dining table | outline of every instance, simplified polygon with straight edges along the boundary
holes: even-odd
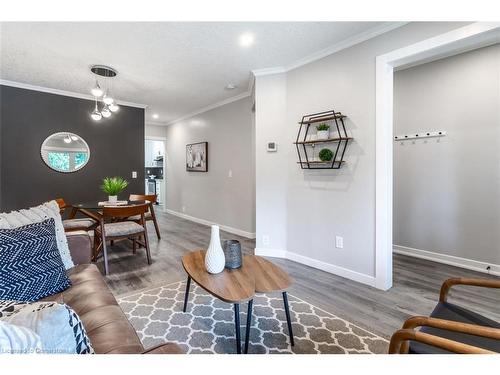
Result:
[[[129,200],[117,201],[119,202],[123,202],[125,203],[113,204],[96,200],[94,201],[90,201],[78,202],[68,205],[71,209],[69,216],[70,220],[71,219],[75,218],[77,214],[81,214],[94,220],[99,223],[99,226],[104,225],[104,216],[102,215],[102,211],[104,207],[128,207],[136,205],[141,205],[149,203],[148,201],[140,200]],[[94,253],[92,256],[94,261],[98,258],[98,254]],[[140,246],[146,246],[140,242],[138,242]],[[94,252],[97,250],[94,248]]]

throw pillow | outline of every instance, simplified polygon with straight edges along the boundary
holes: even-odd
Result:
[[[69,306],[55,302],[44,302],[24,303],[12,301],[4,301],[0,303],[0,322],[4,322],[18,327],[22,327],[33,332],[40,338],[41,346],[40,352],[48,354],[89,354],[94,353],[93,349],[84,327],[78,315]]]
[[[0,354],[27,354],[40,353],[42,350],[42,345],[40,337],[33,331],[27,328],[13,324],[8,323],[0,320]]]
[[[57,247],[63,261],[66,270],[75,266],[74,265],[70,253],[60,213],[59,207],[56,201],[54,200],[32,208],[15,211],[8,213],[0,213],[0,229],[14,229],[23,226],[44,221],[50,218],[54,219],[57,241]]]
[[[71,283],[66,274],[61,257],[57,249],[54,221],[52,218],[40,223],[32,224],[15,229],[0,230],[0,299],[5,300],[34,301],[62,291],[69,287]]]

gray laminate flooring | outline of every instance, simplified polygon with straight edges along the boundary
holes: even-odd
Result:
[[[294,283],[289,290],[291,294],[387,338],[411,315],[429,315],[437,301],[441,282],[450,277],[493,277],[484,274],[415,258],[398,255],[394,255],[394,286],[388,291],[383,291],[288,260],[269,258],[285,269],[294,278]],[[128,243],[120,242],[109,248],[110,260],[110,275],[105,279],[115,294],[119,295],[161,284],[165,284],[185,279],[186,275],[181,264],[181,256],[194,249],[207,248],[210,237],[210,228],[166,213],[157,212],[162,238],[158,241],[152,223],[148,223],[150,243],[153,261],[151,265],[147,265],[144,249],[140,249],[134,256]],[[500,290],[488,290],[471,287],[458,287],[453,289],[450,301],[459,303],[500,322]],[[254,241],[221,231],[221,239],[233,238],[241,241],[245,253],[253,253]],[[98,264],[102,270],[102,259]]]

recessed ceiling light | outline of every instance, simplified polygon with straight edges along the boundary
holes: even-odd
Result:
[[[159,117],[159,115],[157,114],[153,114],[152,117],[154,119],[158,119]]]
[[[238,87],[237,86],[237,85],[230,83],[226,85],[225,88],[227,90],[232,90]]]
[[[253,34],[251,33],[245,33],[240,36],[239,41],[240,46],[244,47],[248,47],[252,45],[255,41],[255,38]]]

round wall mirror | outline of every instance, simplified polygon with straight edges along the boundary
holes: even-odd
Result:
[[[41,147],[41,156],[46,165],[57,172],[69,173],[77,171],[81,169],[88,163],[90,156],[90,150],[88,145],[85,140],[76,134],[65,132],[58,132],[60,133],[55,133],[46,138]]]

